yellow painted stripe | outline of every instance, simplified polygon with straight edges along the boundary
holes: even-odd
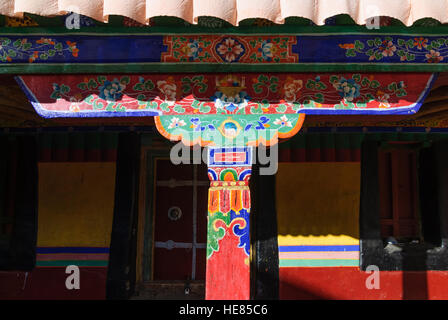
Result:
[[[359,239],[350,236],[344,235],[335,236],[337,235],[320,236],[302,236],[282,235],[278,235],[278,245],[280,246],[293,245],[297,246],[302,245],[359,245]]]

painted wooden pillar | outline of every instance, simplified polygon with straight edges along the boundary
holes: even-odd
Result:
[[[206,300],[250,300],[250,221],[249,217],[251,203],[249,185],[249,180],[251,175],[252,147],[227,147],[225,148],[208,148],[208,174],[211,181],[208,196],[207,258],[206,267]]]

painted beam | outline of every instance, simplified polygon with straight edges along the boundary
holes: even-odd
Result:
[[[417,112],[436,78],[435,74],[423,73],[378,74],[362,73],[279,73],[225,74],[197,73],[191,74],[89,75],[58,75],[20,76],[16,79],[38,113],[45,118],[64,117],[130,117],[155,116],[156,127],[162,135],[171,140],[181,141],[187,145],[197,144],[214,146],[233,145],[271,145],[277,143],[279,138],[289,138],[298,132],[303,123],[305,114],[326,115],[369,115],[412,114]]]
[[[42,73],[131,72],[135,73],[146,72],[250,72],[266,70],[279,72],[284,71],[300,72],[307,71],[368,71],[395,72],[404,71],[435,72],[448,70],[448,38],[443,34],[430,34],[419,31],[405,33],[401,32],[381,33],[351,31],[345,28],[345,32],[315,32],[245,33],[159,33],[125,32],[119,33],[77,32],[44,32],[37,30],[30,33],[14,33],[2,32],[0,36],[0,73]]]
[[[198,73],[193,74],[148,74],[132,75],[120,74],[48,75],[18,76],[16,80],[24,91],[38,113],[44,118],[65,117],[113,117],[175,115],[232,115],[251,114],[255,115],[272,114],[292,114],[301,113],[322,115],[367,114],[411,114],[417,112],[437,75],[429,73],[287,73],[259,73],[241,74]]]

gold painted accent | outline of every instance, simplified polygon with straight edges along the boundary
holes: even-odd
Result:
[[[34,20],[27,16],[22,17],[24,18],[16,17],[10,17],[6,16],[5,23],[6,27],[31,27],[40,26]]]
[[[230,74],[221,78],[221,79],[217,77],[215,79],[216,87],[223,93],[227,96],[234,96],[239,93],[246,88],[245,83],[245,77],[239,78]],[[229,80],[232,83],[237,83],[240,85],[238,86],[228,86],[228,85]]]
[[[237,137],[240,133],[242,129],[242,128],[238,122],[229,117],[228,119],[224,120],[218,128],[218,129],[223,136],[229,139],[233,139]],[[237,129],[235,133],[231,134],[230,133],[225,131],[224,126],[229,122],[233,123],[236,127]]]
[[[249,190],[249,187],[247,186],[222,186],[218,187],[210,187],[209,189],[210,191],[227,190]]]

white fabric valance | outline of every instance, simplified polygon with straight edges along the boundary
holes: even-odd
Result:
[[[198,16],[208,16],[220,18],[234,25],[238,25],[240,21],[250,18],[263,18],[282,25],[287,17],[301,17],[309,19],[318,25],[324,25],[326,19],[340,14],[348,14],[360,25],[365,24],[367,19],[379,16],[386,16],[398,19],[409,27],[416,21],[423,18],[433,18],[443,23],[448,22],[448,0],[0,0],[0,14],[16,17],[22,17],[24,12],[45,16],[62,15],[68,12],[75,12],[107,23],[109,15],[119,15],[128,17],[144,24],[148,22],[150,18],[158,16],[174,16],[194,24],[198,22]]]

